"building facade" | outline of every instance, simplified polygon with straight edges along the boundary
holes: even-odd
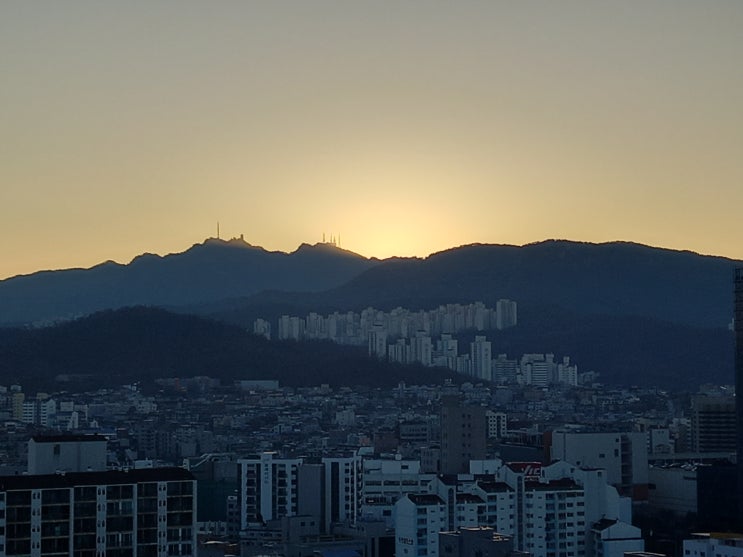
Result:
[[[251,525],[260,525],[270,520],[296,515],[298,511],[298,469],[302,462],[302,459],[281,459],[276,452],[265,452],[255,458],[238,460],[239,496],[241,511],[241,530],[245,530]]]
[[[195,502],[196,481],[188,471],[180,468],[153,468],[133,470],[0,477],[0,557],[13,556],[132,557],[196,556],[196,521]]]
[[[692,398],[691,417],[691,432],[692,450],[697,453],[712,452],[736,452],[736,402],[733,396],[717,396],[697,395]]]
[[[743,401],[743,267],[737,267],[734,272],[734,320],[735,342],[735,367],[736,389],[736,400]],[[736,408],[737,436],[737,462],[738,472],[737,476],[738,490],[738,523],[743,525],[743,404],[739,403]]]
[[[622,496],[630,496],[636,500],[647,500],[648,492],[647,439],[645,433],[637,432],[592,432],[555,430],[551,432],[549,448],[550,460],[563,460],[580,467],[602,468],[606,470],[608,483],[616,487]]]
[[[455,474],[469,471],[469,460],[479,460],[485,458],[486,450],[486,408],[479,406],[469,405],[465,406],[454,400],[442,403],[440,424],[441,430],[441,472],[447,474]]]
[[[104,437],[96,435],[38,435],[31,438],[28,443],[28,473],[32,475],[51,474],[58,472],[90,472],[105,471],[107,467],[107,442]]]
[[[743,536],[739,534],[707,534],[694,534],[694,538],[683,541],[683,545],[684,555],[688,557],[743,557]]]
[[[513,539],[513,547],[538,557],[599,557],[618,556],[623,551],[636,551],[644,548],[640,529],[631,525],[631,503],[629,498],[619,496],[616,489],[606,483],[606,472],[600,469],[580,469],[566,462],[557,462],[547,467],[535,462],[503,464],[499,461],[482,461],[474,465],[476,473],[440,476],[430,482],[426,492],[405,495],[395,506],[396,554],[439,556],[440,552],[439,541],[432,532],[436,527],[449,532],[464,528],[488,527]]]

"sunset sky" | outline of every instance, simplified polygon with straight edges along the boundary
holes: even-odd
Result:
[[[125,263],[140,252],[174,253],[215,234],[218,220],[223,238],[243,234],[250,243],[285,252],[339,233],[343,247],[367,256],[419,255],[473,242],[523,244],[553,237],[595,242],[622,240],[743,259],[743,3],[739,1],[469,1],[459,2],[311,1],[6,1],[0,10],[0,278],[47,269],[88,266],[110,259]]]

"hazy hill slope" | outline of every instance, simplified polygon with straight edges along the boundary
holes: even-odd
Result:
[[[82,319],[43,329],[0,329],[0,384],[20,383],[27,391],[90,388],[138,381],[147,382],[159,377],[183,377],[206,375],[229,382],[235,379],[278,379],[283,385],[349,385],[392,386],[403,380],[413,383],[440,382],[451,373],[411,366],[394,366],[367,358],[364,350],[327,343],[271,342],[247,333],[241,328],[192,316],[177,315],[159,309],[136,307],[98,313]],[[85,377],[72,385],[56,382],[55,377],[66,374]]]
[[[341,299],[372,298],[380,303],[392,297],[413,300],[442,297],[455,291],[459,296],[490,301],[501,298],[554,304],[573,311],[613,315],[638,315],[690,325],[720,327],[727,325],[732,315],[732,271],[737,262],[727,259],[624,243],[594,244],[559,241],[548,241],[521,247],[489,245],[473,245],[438,253],[422,261],[401,261],[371,269],[335,291],[334,295]]]
[[[0,323],[11,324],[78,316],[100,310],[135,305],[174,306],[199,303],[239,296],[247,296],[268,288],[298,291],[319,291],[339,286],[379,262],[327,244],[303,245],[293,253],[271,252],[252,246],[241,240],[224,241],[211,239],[184,252],[163,257],[147,254],[137,257],[128,265],[107,262],[92,268],[41,272],[0,281]]]
[[[730,330],[694,327],[635,316],[578,315],[555,308],[528,305],[523,308],[521,324],[515,328],[487,333],[494,356],[504,352],[511,358],[516,358],[525,353],[554,353],[557,357],[570,356],[580,372],[591,371],[601,372],[600,381],[609,385],[657,387],[668,390],[695,390],[703,383],[734,384],[733,358],[734,339]]]
[[[471,245],[436,253],[425,259],[384,261],[337,288],[309,295],[266,293],[233,303],[234,307],[211,313],[219,317],[241,322],[257,314],[256,308],[270,309],[271,305],[299,311],[357,310],[370,305],[382,309],[389,309],[398,305],[409,308],[432,308],[441,303],[483,301],[492,305],[500,298],[509,298],[521,303],[550,304],[581,314],[635,315],[698,327],[726,327],[732,317],[732,273],[735,266],[743,263],[728,259],[621,242],[594,244],[563,241],[546,241],[521,247],[501,245]]]

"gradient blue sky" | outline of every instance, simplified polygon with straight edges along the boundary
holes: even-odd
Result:
[[[244,235],[248,242],[287,252],[330,233],[341,234],[343,247],[368,256],[421,255],[472,242],[521,244],[551,238],[597,241],[624,240],[743,259],[743,1],[647,1],[393,2],[303,1],[287,2],[89,1],[42,2],[5,0],[0,11],[0,278],[42,269],[92,265],[107,259],[127,262],[140,252],[170,253],[214,235],[219,220],[223,237]]]

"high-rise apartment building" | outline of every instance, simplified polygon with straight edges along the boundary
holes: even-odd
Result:
[[[447,511],[445,501],[435,494],[408,494],[395,503],[395,513],[396,555],[403,557],[415,557],[421,555],[438,557],[439,549],[439,532],[447,530]]]
[[[519,368],[517,359],[508,359],[507,354],[500,354],[492,360],[493,374],[492,380],[500,384],[516,383]]]
[[[473,376],[479,379],[483,379],[489,381],[492,379],[492,344],[487,340],[485,336],[475,336],[474,342],[470,343],[470,353],[472,365],[472,372]]]
[[[454,474],[467,472],[469,467],[469,461],[485,459],[486,452],[486,408],[479,406],[463,405],[456,399],[443,401],[441,412],[441,472],[445,474]]]
[[[278,454],[274,452],[264,452],[256,458],[238,460],[239,498],[241,509],[241,530],[247,529],[250,525],[263,523],[273,519],[296,515],[298,504],[297,496],[298,480],[298,469],[302,462],[302,459],[286,459],[278,458]]]
[[[517,323],[517,305],[514,301],[506,299],[501,299],[497,301],[496,310],[496,328],[500,330],[515,326]]]
[[[324,475],[323,490],[320,497],[324,504],[323,516],[325,531],[330,531],[330,524],[347,523],[354,523],[360,513],[363,479],[362,460],[359,455],[343,457],[326,457],[321,460],[324,467]]]
[[[151,468],[125,471],[112,471],[0,477],[0,556],[9,555],[75,557],[158,557],[167,555],[196,556],[196,481],[189,471],[179,468]]]
[[[556,365],[554,361],[554,354],[523,354],[521,361],[521,370],[523,383],[541,387],[545,387],[554,382],[554,377],[556,369]]]
[[[382,324],[374,324],[368,334],[368,355],[382,359],[387,357],[387,333]]]
[[[736,395],[737,404],[736,408],[737,426],[737,451],[738,485],[739,523],[743,525],[743,267],[737,267],[734,272],[734,320],[735,342],[735,361]]]
[[[697,395],[692,398],[691,417],[691,429],[692,451],[697,452],[722,452],[727,451],[734,452],[736,448],[736,405],[735,398],[730,396],[717,396]]]
[[[431,338],[425,330],[419,330],[411,340],[410,348],[411,352],[410,356],[413,362],[418,362],[425,366],[431,366],[433,353]]]
[[[458,353],[458,341],[453,338],[451,334],[442,334],[440,339],[436,342],[436,350],[433,359],[433,364],[437,366],[446,367],[455,371]]]
[[[275,452],[264,452],[256,457],[238,460],[239,493],[237,504],[239,516],[239,528],[242,533],[259,530],[269,522],[300,516],[312,517],[322,532],[330,532],[332,525],[355,523],[361,513],[362,499],[362,459],[360,455],[326,457],[307,462],[302,458],[282,458]]]

